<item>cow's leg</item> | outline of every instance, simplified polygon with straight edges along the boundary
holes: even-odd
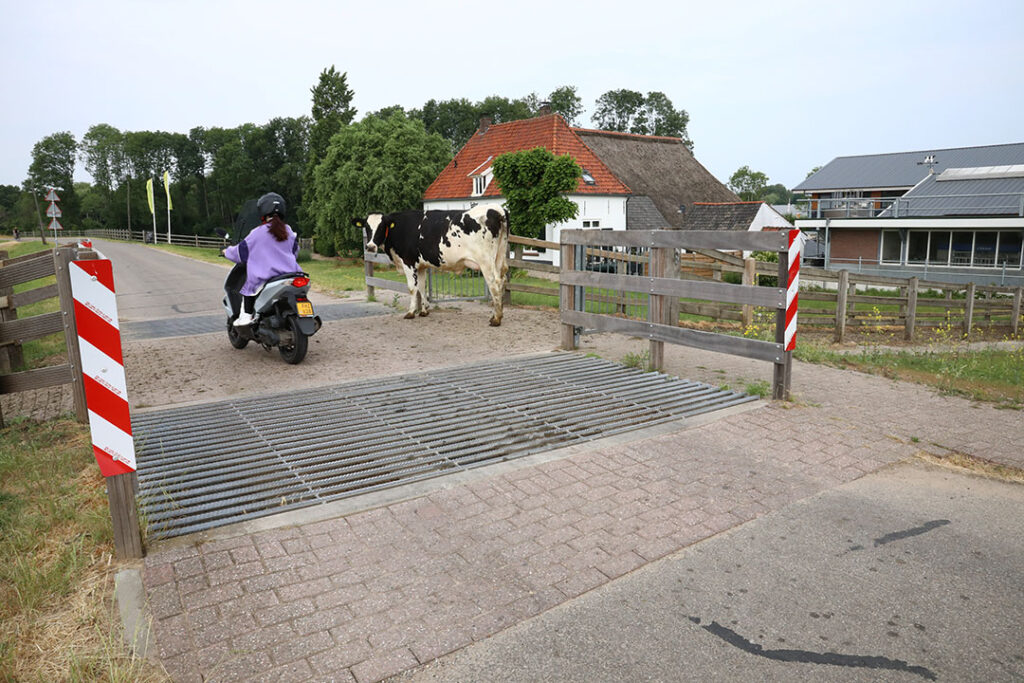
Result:
[[[425,289],[427,275],[426,268],[420,268],[417,273],[418,279],[418,293],[420,306],[419,313],[420,316],[425,316],[429,315],[429,307]]]
[[[410,296],[410,301],[409,308],[404,319],[412,319],[416,317],[416,312],[418,308],[418,298],[419,294],[418,283],[418,277],[419,273],[415,268],[403,267],[407,281],[407,285]]]
[[[504,277],[499,275],[499,270],[495,264],[481,263],[481,271],[488,287],[491,299],[493,312],[489,322],[490,326],[500,326],[503,315],[503,309],[502,300],[504,291]]]

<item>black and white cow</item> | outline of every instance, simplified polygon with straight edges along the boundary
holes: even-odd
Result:
[[[390,257],[397,267],[404,271],[411,299],[406,318],[428,315],[428,302],[424,292],[427,267],[459,273],[466,267],[481,271],[490,292],[493,309],[490,325],[499,326],[502,320],[502,297],[508,266],[509,235],[507,214],[503,211],[487,207],[476,207],[466,211],[409,211],[387,214],[372,213],[365,219],[354,219],[352,224],[364,230],[365,248],[370,253],[381,251]]]

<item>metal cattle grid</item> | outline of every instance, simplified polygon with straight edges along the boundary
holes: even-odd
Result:
[[[140,504],[152,538],[174,537],[520,457],[752,401],[754,397],[700,383],[633,369],[595,358],[565,353],[551,353],[348,383],[314,389],[149,412],[135,416],[132,424],[137,446]]]

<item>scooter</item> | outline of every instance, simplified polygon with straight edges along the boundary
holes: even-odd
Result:
[[[308,337],[316,333],[322,325],[320,317],[315,315],[312,303],[307,299],[310,283],[308,274],[301,272],[282,274],[267,281],[258,292],[255,302],[253,322],[249,325],[237,326],[233,324],[241,311],[243,299],[240,291],[246,280],[246,265],[236,263],[229,273],[224,284],[225,295],[223,302],[227,315],[227,332],[230,344],[237,349],[244,349],[251,340],[260,343],[267,351],[277,346],[283,359],[290,364],[298,364],[305,358],[308,348]]]

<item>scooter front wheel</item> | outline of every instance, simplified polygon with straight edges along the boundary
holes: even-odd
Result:
[[[288,346],[283,345],[279,347],[279,351],[283,359],[290,364],[299,364],[304,358],[308,349],[308,338],[299,328],[297,317],[293,316],[289,318],[289,325],[292,337],[292,344]]]
[[[243,336],[232,323],[234,321],[228,320],[227,331],[230,344],[236,349],[242,349],[246,347],[250,340],[249,338]]]

